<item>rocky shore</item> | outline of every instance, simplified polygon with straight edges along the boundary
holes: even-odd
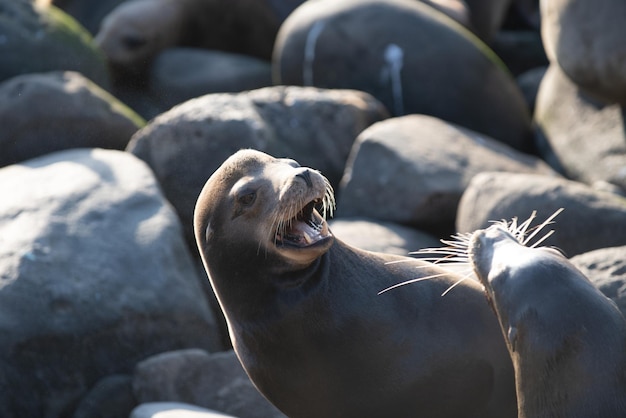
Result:
[[[153,13],[155,7],[170,7],[173,0],[57,0],[0,0],[0,207],[0,404],[3,418],[216,417],[264,418],[285,416],[257,393],[230,347],[226,326],[201,264],[192,233],[193,206],[205,181],[228,156],[242,148],[253,148],[318,169],[333,183],[338,204],[330,227],[339,238],[360,248],[403,254],[434,245],[451,234],[483,228],[492,220],[528,217],[535,209],[542,220],[560,208],[566,209],[555,219],[555,233],[544,243],[559,249],[626,313],[626,187],[626,87],[624,5],[622,0],[606,0],[599,11],[592,0],[228,0],[180,0],[169,15]]]

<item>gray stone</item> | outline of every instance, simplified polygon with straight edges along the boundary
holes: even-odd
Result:
[[[528,107],[531,113],[535,113],[535,108],[538,91],[542,80],[547,70],[547,67],[537,67],[520,74],[517,78],[518,85],[523,94]]]
[[[494,51],[512,73],[516,77],[525,72],[537,67],[545,67],[549,63],[544,50],[540,34],[536,31],[530,30],[501,30],[495,37],[491,46]]]
[[[330,221],[330,227],[332,232],[335,237],[352,246],[366,250],[407,256],[411,252],[425,248],[440,247],[440,242],[436,237],[413,228],[390,222],[375,221],[375,220],[363,218],[338,218]]]
[[[456,21],[465,27],[469,29],[471,25],[470,20],[470,12],[466,3],[464,0],[419,0],[442,12]]]
[[[90,0],[53,0],[50,2],[74,18],[93,35],[98,32],[102,19],[116,7],[120,4],[128,0],[100,0],[96,1]]]
[[[71,418],[112,418],[127,417],[137,404],[132,391],[132,377],[129,375],[110,375],[98,381],[85,397],[82,398],[78,406],[75,410]]]
[[[508,9],[514,0],[465,0],[470,12],[470,19],[474,32],[482,39],[489,44],[496,35],[504,22]]]
[[[362,216],[409,225],[440,235],[452,232],[458,203],[467,185],[475,174],[484,171],[498,171],[529,172],[549,174],[553,172],[547,165],[537,158],[521,153],[499,142],[471,131],[426,115],[409,115],[376,123],[361,133],[355,143],[338,193],[337,216],[345,217]]]
[[[190,48],[171,48],[158,55],[150,71],[150,80],[149,84],[150,94],[156,98],[162,107],[166,109],[190,99],[211,93],[230,92],[238,92],[271,86],[271,66],[269,62],[248,56],[224,52]]]
[[[624,23],[626,16],[626,3],[622,0],[541,0],[541,34],[546,51],[552,63],[557,63],[574,83],[596,97],[609,102],[616,102],[626,105],[626,27]]]
[[[344,88],[366,91],[381,101],[393,115],[428,114],[485,134],[519,149],[527,149],[530,144],[530,118],[521,93],[514,80],[503,64],[488,47],[468,31],[431,7],[415,0],[347,0],[339,2],[332,0],[322,0],[304,3],[290,15],[282,26],[277,37],[273,59],[275,84],[310,85],[323,88]]]
[[[133,410],[129,418],[236,418],[231,415],[228,415],[215,411],[189,404],[174,402],[152,402],[140,405]]]
[[[624,129],[624,108],[617,104],[605,105],[589,99],[556,65],[551,65],[541,82],[536,101],[535,116],[535,123],[537,127],[537,143],[543,158],[555,168],[571,179],[591,184],[598,182],[607,182],[615,184],[626,191],[626,133]]]
[[[0,77],[0,81],[22,74],[62,70],[78,71],[105,89],[109,86],[109,76],[104,59],[93,43],[90,34],[71,17],[54,6],[35,7],[35,0],[0,0]]]
[[[551,245],[560,248],[568,257],[605,247],[626,245],[626,198],[607,192],[595,190],[581,183],[560,178],[529,174],[513,173],[481,173],[474,177],[464,194],[459,204],[457,220],[457,231],[463,233],[487,227],[494,220],[509,220],[514,217],[525,221],[536,209],[539,221],[543,221],[560,208],[565,209],[555,220],[555,225],[544,230],[554,229],[555,233],[545,241],[545,245]]]
[[[159,116],[134,135],[127,149],[148,163],[155,172],[166,195],[181,217],[190,245],[196,248],[192,230],[192,216],[197,197],[207,179],[230,155],[242,148],[254,148],[278,157],[290,157],[303,165],[319,169],[336,187],[343,172],[346,160],[356,136],[369,125],[388,116],[384,107],[369,94],[353,91],[277,86],[236,94],[212,94],[188,101]]]
[[[626,316],[626,246],[603,248],[578,255],[569,260],[598,287],[604,294],[615,302],[622,314]]]
[[[187,347],[202,347],[208,350],[219,349],[219,336],[208,303],[202,294],[193,262],[183,240],[181,226],[174,212],[164,199],[152,173],[144,163],[128,153],[120,151],[83,149],[59,152],[0,169],[0,195],[11,198],[0,200],[0,359],[0,405],[5,416],[57,418],[67,414],[97,381],[112,374],[129,374],[137,362],[155,353]]]
[[[144,120],[112,96],[78,72],[60,72],[28,74],[14,77],[0,84],[0,162],[0,166],[8,165],[53,152],[71,148],[90,148],[94,147],[123,150],[134,133],[145,124]]]
[[[188,349],[159,354],[139,363],[135,371],[133,385],[137,399],[142,403],[165,401],[183,402],[227,413],[243,418],[280,418],[285,417],[259,393],[250,380],[233,351],[210,354],[201,349]]]

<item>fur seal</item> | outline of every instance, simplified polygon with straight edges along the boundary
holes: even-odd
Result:
[[[533,217],[518,226],[516,218],[510,224],[503,221],[468,235],[468,260],[485,289],[485,293],[497,316],[514,365],[520,418],[553,417],[583,418],[596,417],[626,417],[626,321],[614,303],[603,294],[557,250],[545,247],[529,246],[526,231]]]
[[[482,287],[476,282],[464,281],[442,298],[442,293],[458,282],[459,277],[428,263],[412,258],[369,252],[350,247],[332,235],[322,213],[332,209],[334,197],[327,180],[318,171],[300,166],[294,160],[278,159],[255,150],[241,150],[230,157],[210,177],[199,196],[194,212],[194,229],[198,247],[213,288],[226,318],[233,347],[244,368],[260,392],[289,417],[400,417],[479,418],[516,416],[513,369],[495,317],[484,300]],[[417,277],[428,278],[419,284],[379,294],[381,290]]]

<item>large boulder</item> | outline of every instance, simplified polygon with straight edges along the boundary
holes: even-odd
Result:
[[[569,257],[600,248],[626,245],[626,198],[604,191],[595,190],[584,184],[560,178],[533,174],[496,172],[478,174],[472,180],[460,201],[456,223],[458,232],[465,233],[490,226],[490,221],[508,220],[516,216],[521,222],[526,219],[536,210],[539,221],[546,219],[561,207],[565,209],[555,220],[556,224],[544,230],[554,229],[555,233],[546,240],[544,244],[558,247]]]
[[[570,261],[601,290],[604,294],[615,302],[622,314],[626,316],[626,246],[602,248],[572,257]]]
[[[127,149],[150,165],[160,182],[166,195],[179,213],[191,245],[195,248],[192,226],[192,217],[197,197],[207,179],[230,155],[242,148],[254,148],[278,157],[290,157],[302,164],[320,170],[336,187],[341,176],[353,142],[360,132],[373,123],[387,117],[385,108],[368,94],[354,91],[328,90],[310,88],[277,86],[236,94],[212,94],[188,101],[159,116],[134,135]]]
[[[220,51],[195,48],[170,48],[158,55],[150,71],[149,86],[149,92],[164,110],[190,99],[211,93],[230,92],[238,92],[271,86],[271,66],[269,62],[254,57]]]
[[[491,42],[501,28],[505,20],[510,6],[516,0],[465,0],[470,13],[470,18],[471,26],[476,34],[487,43]]]
[[[189,404],[177,402],[148,402],[140,405],[133,410],[128,418],[238,418],[231,415],[222,414],[221,412],[214,411]]]
[[[106,89],[109,84],[109,77],[104,58],[96,47],[90,34],[71,17],[54,6],[37,6],[40,2],[29,0],[0,0],[0,32],[2,40],[0,44],[0,81],[21,74],[62,70],[70,70],[79,72]]]
[[[442,13],[427,5],[415,0],[319,0],[305,3],[294,11],[283,24],[277,37],[273,60],[274,82],[278,84],[309,85],[325,88],[341,88],[365,91],[377,98],[396,116],[415,113],[431,115],[488,135],[519,149],[525,149],[529,146],[530,118],[522,96],[513,78],[493,52],[475,36]]]
[[[234,415],[240,418],[284,418],[285,416],[261,395],[250,380],[233,351],[210,354],[201,349],[189,349],[163,353],[149,358],[138,364],[134,374],[133,388],[140,403],[148,403],[166,401],[187,403]]]
[[[618,102],[626,106],[626,26],[624,22],[626,18],[626,3],[622,0],[541,0],[541,32],[544,45],[551,62],[557,63],[574,83],[586,91],[607,102]]]
[[[128,0],[100,0],[96,1],[90,0],[52,0],[50,2],[74,18],[93,35],[98,32],[102,19],[116,7],[120,4]]]
[[[620,187],[626,193],[626,132],[624,128],[624,108],[618,104],[606,105],[590,99],[563,73],[557,65],[551,65],[541,82],[537,97],[534,117],[536,123],[538,148],[544,159],[556,169],[561,171],[569,178],[590,184],[601,182],[608,182]]]
[[[61,72],[26,74],[14,77],[0,84],[0,162],[0,166],[4,166],[53,152],[71,148],[90,148],[94,147],[124,150],[132,135],[145,124],[144,120],[115,98],[79,73],[67,71]]]
[[[163,197],[151,171],[142,161],[123,151],[82,149],[60,152],[0,169],[0,195],[10,198],[0,199],[0,381],[0,403],[3,415],[26,418],[67,416],[91,387],[103,377],[116,374],[130,374],[137,362],[156,353],[180,348],[199,347],[212,351],[221,349],[214,318],[200,287],[199,278],[182,236],[181,226],[174,212]]]
[[[412,252],[425,248],[439,247],[440,243],[438,239],[432,235],[410,227],[391,222],[378,221],[366,218],[338,218],[330,221],[329,225],[334,236],[351,246],[371,251],[408,256]]]
[[[539,159],[517,151],[499,142],[472,131],[430,116],[422,115],[408,115],[376,123],[361,133],[353,147],[338,194],[337,215],[343,217],[359,216],[411,225],[439,235],[453,232],[458,202],[473,176],[481,171],[505,171],[556,174]]]

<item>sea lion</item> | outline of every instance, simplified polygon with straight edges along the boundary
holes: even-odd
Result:
[[[472,267],[485,289],[485,293],[497,316],[514,365],[520,418],[555,417],[581,418],[596,417],[626,417],[626,321],[614,303],[604,295],[555,248],[527,246],[529,237],[525,237],[529,221],[518,225],[516,219],[512,223],[501,222],[468,235],[468,257]]]
[[[249,55],[270,60],[275,37],[282,22],[303,0],[129,0],[119,5],[104,18],[95,40],[116,73],[135,75],[144,73],[157,54],[167,48],[175,46],[187,46],[221,50]]]
[[[199,197],[194,212],[194,227],[197,244],[214,290],[226,318],[232,343],[239,359],[255,385],[272,403],[290,417],[426,417],[457,418],[515,417],[516,410],[512,365],[496,320],[484,300],[481,286],[477,282],[463,281],[443,298],[442,293],[455,284],[460,278],[434,265],[411,258],[369,252],[350,247],[332,235],[322,213],[332,209],[334,198],[327,180],[318,171],[300,166],[294,160],[278,159],[255,150],[241,150],[230,157],[210,176]],[[418,284],[377,294],[382,290],[403,281],[428,276],[433,277]]]

